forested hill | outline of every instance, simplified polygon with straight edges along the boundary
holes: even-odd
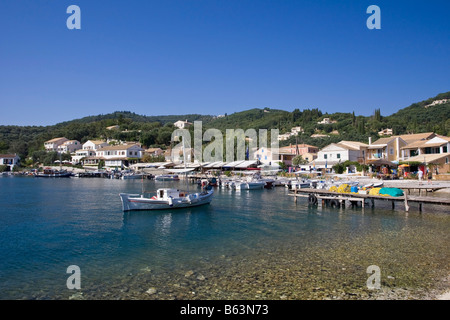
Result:
[[[321,148],[330,143],[345,140],[361,141],[367,143],[370,136],[373,141],[379,138],[378,133],[381,129],[392,128],[394,134],[429,132],[433,131],[439,134],[450,136],[450,92],[446,92],[404,108],[389,116],[384,116],[380,113],[380,109],[374,109],[373,115],[368,117],[362,116],[352,113],[338,113],[326,114],[316,108],[296,109],[291,112],[277,109],[251,109],[219,117],[195,114],[181,115],[147,116],[138,114],[128,111],[119,111],[108,114],[91,116],[60,123],[50,126],[0,126],[0,153],[17,153],[23,158],[31,155],[35,152],[43,149],[43,142],[56,137],[64,137],[77,140],[83,143],[90,139],[103,139],[108,138],[131,141],[139,141],[146,147],[158,146],[163,148],[170,144],[171,134],[175,128],[172,124],[179,120],[202,121],[204,130],[211,128],[220,129],[225,135],[226,129],[279,129],[280,134],[290,132],[292,127],[301,126],[303,133],[282,142],[281,146],[296,142],[310,144]],[[318,124],[325,118],[330,118],[331,124]],[[119,130],[109,130],[105,128],[118,124]],[[318,134],[320,138],[313,136]]]
[[[450,134],[450,92],[446,92],[421,102],[415,103],[398,111],[390,116],[386,117],[387,122],[398,131],[403,133],[414,132],[437,132],[437,133],[449,136]],[[446,103],[432,105],[434,101],[439,101],[441,100],[447,100]]]

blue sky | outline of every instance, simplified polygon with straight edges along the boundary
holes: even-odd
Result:
[[[354,112],[358,115],[371,115],[375,108],[380,108],[382,115],[389,115],[406,106],[450,90],[450,1],[312,0],[308,1],[226,0],[103,1],[95,0],[0,0],[0,125],[47,125],[86,116],[126,110],[146,115],[159,115],[197,113],[215,115],[240,111],[252,108],[277,108],[291,111],[295,108],[318,108],[325,112]],[[366,27],[367,7],[374,4],[381,8],[381,30],[370,30]],[[81,8],[81,30],[68,30],[66,8],[73,3]]]

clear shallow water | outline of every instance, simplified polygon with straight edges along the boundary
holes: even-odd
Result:
[[[75,292],[66,288],[67,266],[76,265],[81,268],[81,285],[85,294],[94,298],[141,298],[139,292],[151,285],[159,286],[160,298],[190,298],[185,296],[177,296],[177,289],[162,290],[176,282],[177,287],[199,287],[196,283],[183,283],[186,271],[209,273],[210,286],[203,288],[206,298],[251,298],[263,284],[253,279],[255,273],[266,276],[264,284],[276,288],[281,281],[293,283],[293,279],[278,279],[281,270],[299,268],[294,275],[285,274],[303,283],[295,288],[280,287],[280,292],[309,290],[306,284],[337,287],[348,279],[358,282],[352,288],[365,285],[365,267],[376,263],[397,281],[385,285],[421,287],[440,276],[448,274],[450,217],[442,207],[431,207],[421,215],[413,210],[406,216],[400,204],[399,211],[393,211],[389,204],[377,203],[375,209],[337,209],[308,207],[305,200],[295,204],[284,188],[270,190],[236,191],[217,189],[211,205],[184,210],[122,213],[119,192],[139,193],[142,189],[141,180],[75,179],[47,179],[2,177],[0,181],[0,299],[67,299]],[[145,181],[145,190],[153,190],[160,186],[174,186],[185,187],[185,183]],[[236,275],[242,276],[250,288],[244,294],[236,283]],[[325,274],[324,269],[343,273],[342,278]],[[276,292],[271,298],[278,298],[282,293]],[[112,295],[104,296],[105,291]]]

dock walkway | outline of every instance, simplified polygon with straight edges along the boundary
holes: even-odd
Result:
[[[331,206],[345,206],[346,201],[350,202],[351,206],[360,203],[364,209],[367,200],[371,202],[373,208],[375,204],[375,200],[391,201],[393,210],[395,207],[395,202],[404,202],[405,211],[409,211],[409,203],[419,203],[419,210],[422,211],[422,204],[445,205],[450,205],[450,198],[442,197],[413,196],[409,195],[405,192],[403,196],[399,197],[376,195],[349,193],[339,193],[322,189],[303,188],[301,189],[291,190],[289,196],[294,197],[294,201],[297,202],[297,198],[300,197],[308,198],[309,204],[316,205],[320,199],[322,201],[322,205],[328,204]]]

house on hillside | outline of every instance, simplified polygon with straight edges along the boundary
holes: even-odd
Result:
[[[180,129],[185,129],[189,128],[192,124],[193,123],[188,122],[187,118],[185,121],[180,120],[175,122],[174,125],[176,127]]]
[[[161,148],[149,148],[145,150],[144,153],[154,157],[159,156],[165,153],[164,152]]]
[[[62,144],[70,139],[64,137],[57,137],[59,138],[54,138],[43,143],[46,150],[47,151],[56,151],[58,150],[58,146],[62,145]]]
[[[377,133],[379,134],[377,135],[381,136],[392,135],[393,133],[393,129],[391,128],[385,128],[387,129],[383,129]]]
[[[73,153],[77,150],[81,149],[82,147],[81,143],[79,141],[75,140],[68,140],[66,141],[57,147],[57,152],[60,153]]]
[[[5,165],[6,167],[6,171],[12,171],[16,165],[20,165],[20,157],[15,154],[0,154],[0,165]]]
[[[321,121],[317,123],[320,124],[332,124],[337,122],[338,121],[332,120],[329,118],[325,118]]]
[[[87,150],[97,150],[104,147],[105,147],[110,145],[106,142],[101,140],[88,140],[82,145],[82,149]]]

